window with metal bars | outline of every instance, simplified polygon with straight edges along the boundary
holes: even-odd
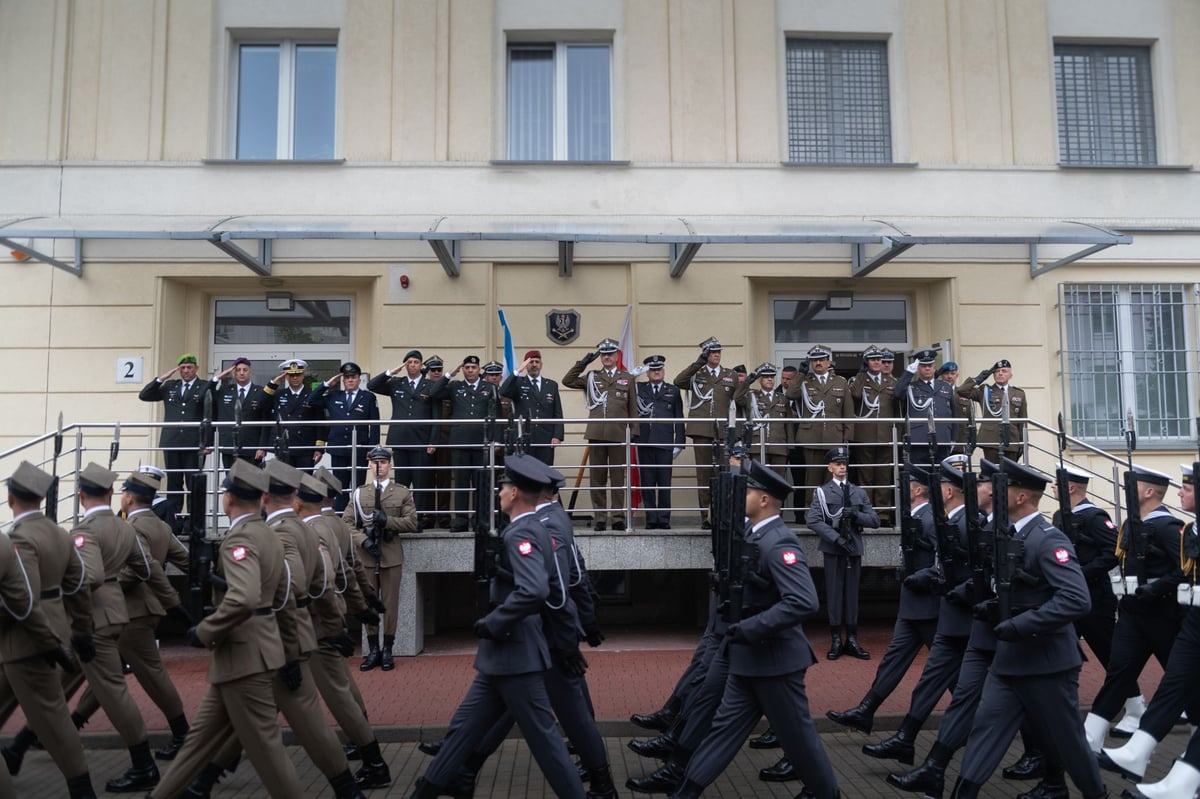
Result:
[[[791,38],[787,40],[786,61],[788,139],[788,158],[790,162],[807,163],[887,164],[892,162],[887,46],[885,41],[852,41]]]
[[[1197,287],[1191,284],[1060,284],[1060,320],[1063,330],[1063,373],[1065,396],[1069,397],[1069,415],[1072,435],[1102,444],[1120,442],[1128,413],[1132,411],[1140,443],[1186,446],[1190,437],[1196,387],[1194,378],[1196,359],[1194,332]]]
[[[1060,157],[1060,163],[1068,165],[1115,166],[1148,166],[1157,164],[1154,109],[1149,47],[1056,44],[1054,52]]]

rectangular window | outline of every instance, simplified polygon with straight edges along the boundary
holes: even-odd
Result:
[[[892,162],[887,44],[883,41],[857,41],[788,39],[786,50],[786,69],[788,136],[788,158],[791,163],[886,164]]]
[[[337,46],[333,44],[301,43],[285,40],[277,43],[242,44],[237,47],[236,82],[235,159],[330,159],[334,157]]]
[[[1131,46],[1058,45],[1054,49],[1058,125],[1061,163],[1071,165],[1116,166],[1144,166],[1157,164],[1154,114],[1149,47]]]
[[[1060,312],[1065,344],[1064,370],[1073,436],[1103,444],[1121,442],[1128,412],[1132,411],[1139,442],[1184,445],[1190,435],[1192,413],[1194,408],[1192,378],[1194,359],[1190,337],[1194,316],[1194,286],[1179,284],[1061,284],[1060,289]]]
[[[550,43],[546,44],[511,44],[508,49],[508,107],[507,126],[508,158],[514,160],[568,160],[603,161],[611,159],[611,45]]]

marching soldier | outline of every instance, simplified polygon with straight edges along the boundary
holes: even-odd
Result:
[[[246,357],[238,357],[229,368],[218,374],[212,380],[216,421],[235,423],[239,418],[243,422],[255,422],[269,419],[273,404],[272,399],[261,386],[254,385],[251,379],[251,363]],[[252,425],[243,427],[235,426],[221,430],[223,464],[227,470],[235,458],[247,460],[256,465],[261,465],[266,453],[266,443],[269,438],[267,427]],[[228,388],[222,388],[222,381],[232,374],[233,382]]]
[[[692,392],[688,404],[688,417],[698,420],[687,423],[685,432],[693,440],[702,529],[710,529],[709,517],[711,504],[710,487],[713,471],[717,466],[713,445],[714,440],[723,434],[724,424],[738,384],[732,370],[720,366],[722,345],[714,336],[699,344],[701,351],[699,357],[676,376],[674,386]]]
[[[349,422],[379,421],[378,404],[373,394],[360,388],[361,368],[354,361],[341,364],[338,372],[312,391],[307,404],[324,409],[330,422],[329,439],[325,442],[317,441],[317,447],[323,447],[329,454],[333,471],[344,485],[360,484],[365,473],[366,454],[379,443],[379,425],[345,424]],[[347,498],[341,495],[334,506],[339,512],[345,508]],[[340,382],[341,390],[331,390]]]
[[[625,427],[622,423],[604,421],[608,419],[634,418],[638,415],[634,376],[617,366],[620,350],[618,342],[606,337],[597,345],[597,349],[575,363],[563,378],[562,384],[568,388],[584,390],[590,420],[583,434],[589,445],[588,456],[590,463],[591,499],[595,515],[594,530],[604,532],[611,517],[613,531],[626,530],[624,514],[616,510],[624,507],[625,465],[624,451]],[[582,371],[599,356],[603,368],[588,372],[585,378]],[[605,487],[610,489],[611,503],[606,500]]]
[[[949,456],[951,447],[957,436],[957,423],[942,421],[936,423],[936,451],[930,451],[926,422],[930,409],[935,418],[941,420],[955,417],[955,391],[953,386],[935,377],[936,353],[934,349],[924,349],[913,354],[913,360],[900,377],[893,388],[893,397],[904,406],[905,416],[909,419],[908,432],[910,437],[913,462],[925,468],[931,468]]]
[[[422,353],[414,349],[407,352],[402,365],[375,376],[368,384],[368,390],[379,395],[390,397],[392,409],[391,420],[410,422],[406,424],[390,424],[386,443],[393,453],[396,480],[411,487],[422,527],[431,524],[430,512],[432,496],[429,489],[432,472],[432,460],[438,441],[439,427],[435,422],[441,418],[442,403],[437,392],[441,376],[432,380],[428,375],[429,369],[423,364]]]
[[[871,687],[857,707],[844,711],[829,711],[826,716],[839,725],[870,734],[875,711],[897,686],[922,646],[929,649],[936,633],[939,604],[939,572],[936,559],[937,538],[928,492],[928,478],[923,470],[914,466],[911,470],[908,486],[913,522],[918,526],[910,571],[902,580],[898,614],[891,640],[881,660]]]
[[[832,642],[826,659],[835,660],[845,653],[859,659],[869,659],[870,655],[857,641],[859,594],[863,550],[862,530],[879,528],[879,521],[864,489],[849,482],[847,476],[849,453],[847,449],[839,446],[828,451],[826,458],[830,480],[815,490],[813,500],[806,517],[807,526],[819,536],[819,550],[823,553],[827,603]],[[843,623],[847,629],[844,645],[841,633]]]
[[[982,371],[976,376],[965,381],[957,390],[957,396],[978,402],[984,420],[980,427],[979,443],[985,458],[996,461],[1000,454],[1014,460],[1019,459],[1023,450],[1024,422],[1014,421],[1019,417],[1026,417],[1028,413],[1026,396],[1023,390],[1011,384],[1012,371],[1010,362],[1002,358],[991,367]],[[1011,441],[1004,453],[999,453],[1000,431],[1005,395],[1007,395],[1011,418]],[[990,375],[995,383],[991,385],[984,383]]]
[[[800,622],[817,611],[820,604],[799,541],[781,520],[780,509],[792,490],[791,483],[763,465],[748,460],[740,467],[747,474],[746,513],[748,524],[745,540],[758,552],[753,564],[758,581],[746,580],[742,618],[727,628],[729,675],[724,694],[708,735],[688,762],[684,782],[669,795],[674,799],[696,799],[733,759],[744,740],[764,713],[806,787],[801,796],[816,799],[834,799],[840,795],[834,772],[809,713],[804,681],[806,670],[816,661]]]
[[[684,446],[684,424],[646,421],[638,427],[637,451],[647,529],[670,529],[672,468],[670,463],[680,455]],[[664,380],[665,356],[652,355],[642,360],[649,380],[636,383],[638,415],[644,419],[684,417],[680,389]]]
[[[790,401],[786,398],[784,389],[775,387],[777,368],[773,363],[762,363],[738,385],[734,395],[734,401],[744,406],[747,419],[753,424],[755,419],[763,419],[760,428],[751,442],[752,452],[757,453],[760,441],[766,444],[764,462],[778,471],[786,471],[789,447],[792,442],[793,429],[793,414]],[[760,388],[752,388],[757,379]]]
[[[786,398],[799,402],[797,407],[799,420],[796,427],[796,443],[803,447],[806,471],[803,486],[816,486],[820,479],[816,470],[824,467],[824,456],[830,447],[846,443],[848,435],[848,426],[843,420],[850,409],[848,384],[845,378],[835,374],[831,369],[832,351],[826,346],[818,345],[811,348],[807,354],[809,373],[804,379],[798,379],[787,390]],[[800,497],[801,505],[808,504],[809,496]]]
[[[1006,458],[1000,463],[1009,480],[1008,497],[995,497],[996,502],[1007,501],[1014,539],[1022,543],[1021,562],[1022,579],[1011,581],[1011,618],[1001,618],[994,628],[998,643],[967,744],[960,777],[954,792],[955,799],[974,799],[1001,760],[1020,724],[1027,718],[1033,729],[1053,731],[1056,748],[1066,769],[1085,799],[1108,797],[1079,720],[1078,676],[1082,660],[1073,621],[1089,611],[1088,588],[1067,536],[1044,521],[1037,509],[1049,478],[1040,473]]]
[[[266,472],[241,461],[234,463],[225,479],[221,505],[231,524],[220,546],[215,578],[215,611],[189,630],[188,637],[193,646],[211,649],[208,678],[210,685],[193,720],[193,726],[174,762],[150,796],[154,799],[175,799],[188,787],[192,778],[217,768],[212,763],[232,736],[243,746],[268,795],[280,799],[293,799],[304,792],[282,741],[272,683],[277,670],[286,664],[276,612],[285,608],[290,587],[284,575],[284,545],[260,517],[260,502],[271,481]]]
[[[6,708],[19,701],[30,729],[25,737],[39,739],[66,779],[70,799],[95,799],[94,793],[78,730],[70,719],[62,687],[62,673],[40,657],[51,650],[45,632],[39,632],[39,617],[43,617],[58,640],[69,640],[81,657],[94,657],[93,622],[83,563],[76,553],[71,536],[42,513],[41,504],[55,478],[27,462],[22,462],[7,482],[9,508],[13,515],[12,550],[4,540],[0,549],[18,554],[30,595],[39,599],[29,617],[19,623],[0,624],[0,660],[5,686],[1,692]],[[16,775],[21,763],[6,746],[3,752],[8,771]],[[4,599],[10,614],[27,606],[16,600],[10,602],[7,590]],[[71,669],[78,670],[79,666],[67,659]]]
[[[66,691],[71,694],[85,677],[96,698],[128,747],[132,764],[122,777],[109,781],[105,789],[111,792],[133,792],[146,790],[157,784],[160,775],[151,752],[144,720],[128,691],[119,650],[119,639],[129,621],[128,609],[120,582],[124,573],[132,583],[147,580],[151,575],[149,559],[136,533],[130,525],[115,516],[111,508],[112,487],[118,475],[94,463],[89,463],[78,475],[80,505],[85,509],[83,518],[72,532],[76,538],[84,536],[84,548],[96,548],[102,561],[103,580],[91,590],[96,657],[83,663],[83,675],[76,678]]]
[[[850,431],[852,440],[856,443],[857,482],[865,488],[875,508],[890,506],[893,500],[892,490],[891,449],[890,444],[893,439],[893,423],[878,420],[896,416],[893,390],[897,379],[883,372],[883,350],[871,345],[863,353],[862,357],[866,368],[849,381],[848,388],[852,402],[854,421]]]
[[[549,483],[543,464],[525,455],[508,458],[499,493],[501,511],[512,519],[503,533],[498,567],[490,585],[494,608],[474,624],[475,634],[481,639],[475,665],[478,674],[451,722],[446,741],[414,788],[413,799],[435,799],[456,782],[469,756],[478,750],[481,742],[507,709],[513,716],[532,753],[555,794],[566,799],[585,799],[583,784],[556,729],[543,675],[552,665],[539,616],[550,593],[549,571],[555,570],[553,548],[546,530],[534,515],[541,489]]]
[[[274,401],[266,418],[279,418],[287,439],[287,453],[286,462],[299,469],[310,472],[323,455],[323,450],[316,445],[318,441],[325,441],[329,434],[328,427],[308,424],[301,425],[288,423],[324,421],[325,417],[323,409],[308,403],[313,390],[305,381],[307,362],[303,359],[289,359],[280,364],[281,374],[263,387],[264,392]]]
[[[466,532],[469,528],[468,516],[472,498],[475,472],[487,462],[484,444],[489,432],[484,424],[456,424],[462,420],[483,420],[495,417],[500,408],[498,392],[494,385],[482,379],[479,356],[469,355],[447,376],[443,378],[435,393],[449,398],[449,440],[451,464],[453,471],[453,501],[454,517],[450,528],[452,532]],[[464,380],[451,380],[461,371]]]
[[[211,387],[211,382],[197,378],[197,360],[195,355],[188,353],[180,357],[175,367],[150,381],[140,390],[139,399],[145,402],[162,402],[164,406],[164,421],[179,426],[164,426],[160,432],[159,446],[163,451],[168,493],[174,497],[183,498],[186,487],[190,485],[189,477],[201,467],[199,452],[199,426],[204,414],[204,397]]]
[[[136,679],[167,720],[173,737],[165,747],[154,752],[156,759],[172,760],[181,746],[189,728],[181,699],[161,659],[157,639],[157,629],[162,618],[169,613],[183,617],[189,627],[191,622],[182,608],[179,597],[163,570],[163,564],[171,563],[186,574],[188,567],[188,551],[173,534],[169,526],[153,513],[150,506],[160,486],[160,478],[140,468],[124,481],[120,507],[126,520],[137,534],[150,566],[151,579],[142,582],[126,568],[122,570],[121,582],[130,619],[118,638],[118,650],[123,662],[129,664]],[[73,716],[78,723],[86,722],[100,706],[89,684],[78,702]]]
[[[398,534],[418,532],[416,509],[409,489],[390,478],[392,455],[386,448],[378,447],[370,452],[370,479],[354,491],[352,500],[342,518],[352,526],[363,530],[365,537],[360,548],[364,570],[385,606],[382,651],[379,644],[379,625],[366,625],[369,653],[360,666],[360,671],[369,671],[380,665],[384,671],[394,670],[394,649],[404,551]],[[376,562],[380,569],[376,578]]]
[[[313,475],[326,486],[326,502],[321,509],[322,516],[327,519],[329,526],[336,534],[343,562],[350,570],[344,573],[343,590],[355,594],[361,594],[366,606],[381,616],[386,613],[386,607],[380,599],[371,580],[367,575],[360,552],[359,542],[355,540],[352,527],[346,524],[333,508],[335,498],[341,494],[342,486],[335,476],[327,469],[319,467]],[[357,695],[357,683],[353,687]],[[360,695],[358,701],[362,704]]]
[[[529,453],[551,467],[554,462],[554,447],[560,445],[564,437],[563,413],[558,382],[542,376],[542,360],[540,350],[530,350],[524,354],[524,359],[515,372],[506,378],[500,388],[501,395],[513,401],[515,414],[528,420],[561,420],[552,424],[531,424],[529,431]]]

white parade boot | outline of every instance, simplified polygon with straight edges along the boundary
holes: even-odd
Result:
[[[1146,709],[1147,705],[1143,696],[1138,696],[1126,699],[1124,706],[1124,716],[1112,731],[1114,736],[1124,738],[1129,737],[1138,728],[1140,720]]]
[[[1158,743],[1151,734],[1137,729],[1126,744],[1117,748],[1104,748],[1101,757],[1102,762],[1106,756],[1111,763],[1124,776],[1138,783],[1144,776],[1152,755]]]
[[[1200,784],[1200,770],[1182,760],[1176,760],[1173,764],[1171,770],[1161,781],[1154,783],[1143,783],[1137,787],[1138,794],[1149,799],[1193,799]]]
[[[1085,718],[1084,723],[1084,729],[1086,738],[1091,751],[1095,754],[1099,754],[1103,747],[1104,741],[1109,729],[1109,721],[1093,713],[1089,712]]]

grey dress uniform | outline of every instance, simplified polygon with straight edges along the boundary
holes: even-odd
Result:
[[[487,635],[480,641],[475,661],[476,677],[452,719],[445,744],[430,764],[423,779],[428,792],[452,784],[470,755],[478,750],[484,737],[506,710],[511,712],[534,757],[556,796],[584,799],[584,788],[555,727],[543,675],[552,665],[540,615],[551,590],[546,566],[553,568],[553,555],[548,533],[531,510],[514,518],[503,533],[499,572],[490,585],[494,609],[476,623],[477,634]]]
[[[529,429],[528,453],[548,465],[554,465],[554,450],[551,439],[564,440],[565,432],[562,422],[563,412],[558,382],[543,376],[532,378],[526,375],[519,376],[514,373],[509,375],[500,386],[500,395],[512,400],[514,413],[518,416],[530,420],[560,420],[556,423],[532,424]]]
[[[610,419],[633,418],[638,415],[636,397],[635,380],[630,373],[622,369],[583,371],[588,362],[582,359],[573,365],[563,378],[562,384],[568,388],[584,390],[590,420],[583,435],[589,444],[591,499],[597,525],[605,525],[610,519],[614,521],[614,530],[624,526],[624,518],[615,511],[625,506],[626,462],[624,447],[626,428],[623,423],[604,421]],[[606,486],[610,491],[610,496],[606,497]]]
[[[926,382],[910,372],[904,371],[893,388],[893,397],[905,405],[912,453],[912,462],[927,468],[939,463],[949,455],[952,444],[956,441],[958,423],[936,422],[935,435],[938,444],[936,452],[931,453],[928,445],[927,410],[931,402],[934,417],[940,419],[956,417],[955,388],[938,377]]]
[[[764,712],[778,736],[788,759],[795,764],[808,792],[819,799],[831,799],[839,794],[836,777],[811,719],[804,684],[806,670],[816,659],[801,626],[802,620],[816,613],[820,604],[799,541],[777,515],[755,525],[745,540],[759,547],[755,571],[765,580],[761,587],[748,580],[744,600],[744,618],[728,630],[729,679],[709,734],[692,757],[686,772],[687,780],[701,788],[710,784],[728,766]]]
[[[863,548],[862,530],[879,528],[879,520],[864,489],[851,483],[831,480],[816,490],[806,516],[806,524],[819,538],[818,548],[824,559],[826,600],[830,629],[836,634],[842,625],[853,628],[858,625],[859,594]],[[851,532],[843,546],[840,532],[843,515],[848,513],[852,515]]]
[[[671,508],[672,461],[674,449],[684,447],[684,423],[653,422],[655,418],[683,418],[682,394],[677,387],[664,381],[655,384],[644,382],[636,383],[638,414],[644,420],[637,429],[637,449],[642,495],[648,529],[665,529],[669,527]]]
[[[857,445],[853,451],[856,481],[866,487],[875,508],[890,506],[893,501],[893,490],[891,446],[895,424],[878,420],[897,416],[893,391],[897,380],[893,375],[875,374],[865,371],[857,374],[849,381],[848,388],[853,408],[853,422],[850,428],[850,438]]]
[[[714,368],[698,362],[694,362],[683,369],[673,380],[675,386],[690,393],[687,406],[689,419],[696,419],[686,425],[685,434],[693,440],[700,511],[703,520],[707,521],[711,504],[710,485],[716,465],[714,460],[713,443],[718,436],[723,435],[724,422],[720,421],[727,418],[730,405],[734,402],[737,380],[732,370],[718,366]]]
[[[824,457],[829,448],[847,441],[849,428],[845,419],[851,409],[848,381],[830,370],[822,377],[812,373],[801,379],[798,375],[786,392],[787,399],[796,402],[798,417],[795,430],[795,443],[802,447],[805,460],[805,485],[811,488],[820,484],[819,475],[824,468]],[[798,498],[798,505],[805,506],[812,500],[807,494]]]
[[[216,760],[232,735],[242,744],[268,795],[282,799],[293,799],[305,792],[283,745],[272,684],[276,670],[284,665],[285,657],[275,608],[283,609],[290,588],[285,577],[283,543],[255,512],[235,517],[220,547],[217,569],[227,586],[213,590],[216,609],[194,629],[194,638],[211,651],[208,673],[209,687],[194,718],[192,729],[177,757],[150,795],[156,799],[173,799],[181,794],[203,767]]]
[[[197,377],[187,384],[177,379],[160,381],[155,377],[140,390],[139,399],[145,402],[162,402],[164,407],[164,422],[171,423],[160,430],[159,445],[164,451],[164,464],[167,474],[167,491],[175,497],[182,497],[188,485],[187,477],[201,467],[199,452],[199,423],[204,417],[204,398],[211,387],[211,381]]]
[[[979,795],[977,787],[989,779],[1025,719],[1036,729],[1056,731],[1045,741],[1085,798],[1106,796],[1096,760],[1089,751],[1078,709],[1078,675],[1083,658],[1072,622],[1086,614],[1089,608],[1088,590],[1073,549],[1065,535],[1035,513],[1016,521],[1014,539],[1023,542],[1022,568],[1028,579],[1013,582],[1013,618],[997,625],[998,644],[962,762],[963,796]]]

